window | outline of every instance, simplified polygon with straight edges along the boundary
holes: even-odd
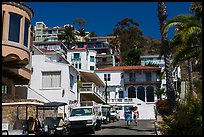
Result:
[[[19,42],[20,31],[21,17],[23,17],[19,15],[14,13],[10,13],[10,17],[9,30],[9,39],[8,37],[9,41],[12,41],[20,43]]]
[[[124,98],[124,92],[123,91],[119,91],[119,98]]]
[[[28,36],[29,30],[30,22],[26,17],[25,20],[25,24],[24,37],[24,46],[28,47]]]
[[[90,56],[90,62],[94,62],[94,56]]]
[[[79,69],[81,69],[81,63],[79,63]]]
[[[8,94],[9,90],[8,92],[9,89],[7,84],[3,83],[2,84],[2,94]]]
[[[50,88],[57,87],[61,87],[61,72],[42,72],[42,88]]]
[[[74,59],[79,59],[80,57],[80,53],[74,53]]]
[[[147,102],[154,102],[154,88],[152,86],[148,86],[146,89],[146,92]]]
[[[137,98],[145,102],[145,93],[144,89],[145,91],[144,87],[141,86],[137,88]]]
[[[43,30],[43,34],[48,34],[48,31],[47,30]]]
[[[39,23],[37,23],[37,27],[39,28],[43,28],[43,24]]]
[[[3,33],[3,27],[4,15],[5,11],[2,11],[2,35]]]
[[[37,29],[36,32],[36,34],[41,34],[41,29]]]
[[[146,72],[146,81],[151,81],[151,72]]]
[[[90,66],[90,70],[94,70],[94,66]]]
[[[78,43],[78,48],[83,48],[84,47],[83,43]]]
[[[39,36],[37,36],[36,39],[36,41],[41,41],[41,37]]]
[[[111,79],[110,78],[110,74],[104,74],[104,81],[110,81]]]
[[[78,68],[78,64],[76,62],[75,67],[76,68]]]
[[[74,76],[70,74],[70,89],[73,90],[74,80]]]
[[[135,82],[135,73],[129,73],[129,82]]]
[[[132,86],[128,88],[128,98],[136,98],[136,96],[135,87],[132,87]]]

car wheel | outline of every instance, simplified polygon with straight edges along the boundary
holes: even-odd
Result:
[[[94,125],[91,131],[91,134],[95,134],[95,127]]]

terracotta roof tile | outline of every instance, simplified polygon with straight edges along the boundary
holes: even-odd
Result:
[[[96,70],[97,71],[117,71],[132,70],[160,70],[160,68],[159,67],[147,66],[117,66],[113,67],[109,67]]]

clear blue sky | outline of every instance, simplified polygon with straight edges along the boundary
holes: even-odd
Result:
[[[34,10],[34,17],[32,20],[32,25],[35,25],[35,22],[42,21],[46,24],[47,27],[62,26],[66,24],[73,24],[73,20],[76,18],[83,18],[87,22],[87,26],[85,26],[85,30],[90,32],[93,31],[99,36],[105,36],[113,32],[113,29],[118,22],[127,17],[130,18],[139,23],[139,27],[143,32],[144,35],[159,39],[161,38],[159,28],[159,22],[157,8],[157,2],[24,2]],[[168,15],[167,19],[169,19],[180,14],[190,14],[190,2],[166,2],[167,9]]]

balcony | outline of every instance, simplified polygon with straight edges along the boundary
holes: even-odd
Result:
[[[100,91],[98,87],[92,82],[83,82],[82,84],[82,88],[80,89],[80,93],[82,100],[90,100],[94,101],[98,103],[105,103],[105,96],[104,92]]]
[[[149,85],[158,84],[162,83],[158,80],[160,79],[144,79],[146,78],[134,79],[124,78],[123,81],[124,79],[124,84],[128,85],[135,84],[140,85],[151,84]]]
[[[71,58],[71,61],[81,61],[81,57],[76,57],[78,58]]]

